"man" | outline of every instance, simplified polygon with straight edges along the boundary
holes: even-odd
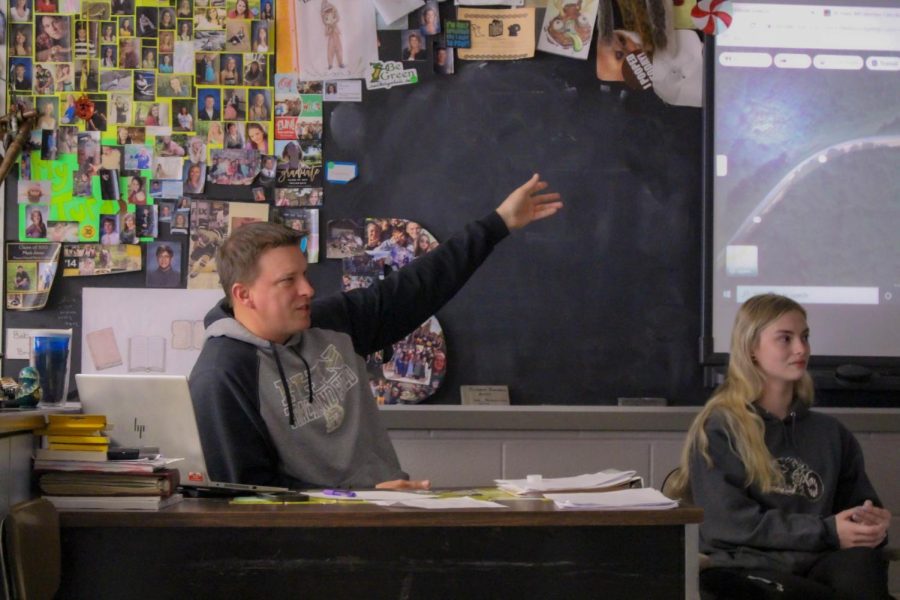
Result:
[[[154,287],[175,288],[179,287],[181,280],[180,272],[173,267],[172,260],[174,256],[173,249],[167,244],[161,244],[157,246],[155,254],[157,265],[156,269],[147,273],[146,283],[148,287]]]
[[[30,277],[22,265],[18,265],[15,275],[15,290],[26,290],[30,289],[31,284]]]
[[[199,114],[199,120],[219,120],[219,111],[216,105],[216,97],[211,94],[207,94],[204,99],[204,105]]]
[[[17,91],[30,91],[32,87],[32,83],[30,77],[27,76],[25,63],[17,63],[14,67],[13,89]]]
[[[251,223],[236,230],[219,248],[217,267],[227,297],[206,316],[206,341],[190,377],[190,388],[210,477],[215,480],[294,487],[332,487],[429,488],[429,481],[408,481],[382,423],[368,382],[364,357],[405,337],[449,301],[508,232],[556,213],[562,206],[557,193],[541,193],[548,185],[536,175],[510,194],[492,214],[471,224],[434,250],[369,288],[337,294],[312,304],[314,291],[306,278],[307,263],[299,247],[300,234],[269,223]]]

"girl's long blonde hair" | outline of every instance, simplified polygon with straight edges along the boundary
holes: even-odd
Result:
[[[708,452],[708,439],[704,429],[707,421],[714,412],[723,418],[732,446],[739,456],[746,470],[746,487],[756,486],[764,492],[770,492],[783,484],[782,474],[765,444],[763,420],[754,409],[754,403],[761,399],[765,388],[766,376],[754,361],[753,355],[758,345],[761,331],[784,314],[795,311],[807,316],[804,308],[792,299],[774,294],[763,294],[752,297],[743,304],[737,313],[732,333],[729,363],[725,380],[716,390],[691,425],[682,453],[679,470],[674,474],[671,488],[675,497],[690,499],[690,464],[692,456],[698,452],[703,456],[707,465],[712,467],[712,459]],[[806,406],[812,405],[814,394],[812,379],[807,372],[794,384],[794,397]]]

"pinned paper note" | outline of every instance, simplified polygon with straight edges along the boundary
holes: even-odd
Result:
[[[331,183],[344,184],[356,178],[358,174],[358,168],[356,163],[346,162],[337,162],[331,161],[326,164],[326,180]]]

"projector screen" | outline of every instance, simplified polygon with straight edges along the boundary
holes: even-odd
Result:
[[[792,297],[808,309],[813,357],[826,358],[820,365],[852,357],[893,364],[900,355],[900,9],[868,0],[861,6],[846,3],[734,2],[733,25],[707,44],[705,223],[706,248],[704,361],[714,363],[727,352],[734,316],[741,302],[756,294],[771,291]]]

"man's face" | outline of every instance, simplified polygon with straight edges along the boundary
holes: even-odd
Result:
[[[20,79],[24,77],[25,71],[25,66],[21,64],[17,64],[19,65],[16,65],[15,70],[16,77]]]
[[[161,270],[169,270],[171,263],[172,255],[164,251],[159,253],[157,257],[157,261],[158,265]]]
[[[257,334],[266,339],[278,342],[285,342],[290,336],[310,327],[311,303],[314,291],[306,277],[307,261],[299,247],[293,245],[273,248],[263,253],[258,260],[258,275],[254,282],[248,286],[248,305],[258,323]]]
[[[214,107],[215,99],[211,96],[207,96],[205,99],[205,106],[208,111],[212,111]]]

